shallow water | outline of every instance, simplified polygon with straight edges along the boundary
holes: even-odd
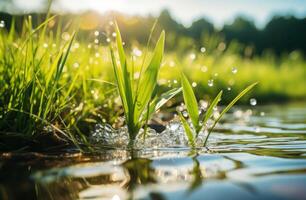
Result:
[[[0,162],[0,199],[99,199],[103,200],[142,199],[155,199],[159,200],[170,199],[306,199],[306,105],[302,104],[272,106],[235,108],[232,113],[227,115],[225,120],[215,131],[211,136],[208,149],[199,149],[196,153],[185,147],[158,147],[135,152],[127,152],[123,150],[103,150],[99,153],[88,155],[76,153],[66,153],[48,155],[36,154],[18,155],[2,154]]]

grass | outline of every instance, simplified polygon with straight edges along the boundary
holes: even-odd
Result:
[[[254,87],[257,83],[252,84],[246,88],[235,97],[223,110],[220,114],[214,121],[210,128],[207,127],[207,122],[212,116],[214,108],[216,108],[218,103],[221,99],[223,92],[224,91],[220,91],[213,101],[210,104],[205,114],[202,112],[200,116],[198,102],[193,91],[192,86],[189,82],[186,76],[181,72],[181,85],[182,83],[184,101],[191,121],[191,124],[188,123],[180,111],[179,115],[189,142],[190,147],[196,147],[196,142],[195,142],[199,135],[200,131],[204,129],[204,128],[208,129],[208,133],[205,138],[203,146],[206,147],[208,139],[211,133],[224,114],[229,111],[234,104]]]
[[[190,104],[195,105],[195,100],[205,99],[217,104],[219,97],[212,101],[209,97],[217,95],[219,91],[223,90],[222,103],[229,103],[245,86],[257,81],[261,83],[240,101],[246,104],[251,96],[256,98],[259,103],[278,100],[305,100],[305,60],[303,56],[296,52],[277,58],[269,54],[262,57],[246,57],[238,54],[230,48],[222,49],[216,48],[208,49],[204,54],[193,49],[188,53],[171,52],[164,50],[165,33],[156,38],[153,27],[146,47],[140,46],[135,42],[130,45],[123,46],[123,42],[119,30],[115,25],[108,25],[109,33],[101,34],[96,34],[94,29],[87,38],[81,38],[74,32],[78,29],[76,24],[62,25],[60,16],[52,16],[45,19],[41,24],[34,26],[31,17],[25,19],[24,25],[16,30],[15,24],[9,29],[0,28],[0,149],[9,149],[30,148],[33,140],[41,148],[69,143],[78,147],[89,146],[87,139],[96,123],[108,123],[117,128],[127,124],[130,134],[130,140],[134,140],[142,127],[146,130],[146,124],[155,112],[165,107],[172,107],[176,105],[184,98],[186,105]],[[190,107],[188,110],[197,133],[202,127],[199,123],[209,119],[198,117],[196,109]],[[180,79],[188,85],[189,94],[193,94],[191,99],[186,101],[186,86],[182,95],[177,95],[181,90]],[[194,82],[191,88],[189,82],[176,69],[176,59],[182,64],[184,74]],[[233,65],[238,69],[238,73],[232,73]],[[207,84],[210,79],[214,80],[213,87]],[[150,47],[152,43],[156,44],[154,49]],[[109,40],[112,45],[110,53]],[[208,110],[208,117],[212,111]]]
[[[114,53],[112,46],[111,51],[112,63],[116,80],[117,86],[124,110],[125,118],[129,133],[129,146],[132,148],[136,137],[139,132],[140,128],[144,126],[148,121],[152,114],[156,111],[171,98],[178,93],[180,89],[171,90],[161,95],[162,98],[158,98],[155,91],[156,89],[158,75],[163,55],[165,39],[165,31],[162,32],[156,44],[156,46],[151,59],[147,67],[141,67],[139,79],[135,80],[132,72],[134,71],[134,64],[129,68],[125,53],[123,48],[122,41],[119,29],[116,23],[116,35],[117,49],[119,56],[120,63],[118,65]],[[145,59],[144,61],[141,63],[145,63]]]

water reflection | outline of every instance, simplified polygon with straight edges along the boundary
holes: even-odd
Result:
[[[90,199],[118,200],[129,199],[173,199],[177,200],[186,199],[306,199],[306,156],[305,115],[299,114],[306,109],[284,109],[277,111],[269,107],[258,112],[265,112],[264,116],[251,116],[249,121],[240,120],[238,124],[231,117],[227,120],[225,126],[219,126],[217,131],[212,136],[209,149],[197,149],[197,151],[191,151],[187,148],[174,148],[148,149],[131,153],[123,150],[105,150],[97,154],[84,155],[67,153],[52,155],[30,154],[25,155],[9,154],[1,154],[0,159],[0,199],[6,200],[11,199],[57,199],[61,200]],[[262,132],[236,130],[237,126],[253,127],[257,125],[261,128]],[[284,110],[290,115],[300,116],[295,118],[283,114]],[[297,122],[298,126],[293,126],[293,119]],[[288,133],[284,134],[280,129],[288,131]],[[291,126],[283,128],[288,122]],[[263,128],[270,127],[273,131]]]

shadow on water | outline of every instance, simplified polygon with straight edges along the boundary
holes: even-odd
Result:
[[[199,149],[195,152],[187,148],[176,148],[148,149],[132,153],[122,150],[109,150],[96,154],[87,155],[75,153],[63,153],[54,155],[30,154],[23,155],[3,153],[0,157],[0,199],[7,200],[15,199],[64,200],[87,199],[108,199],[112,200],[135,199],[161,200],[172,199],[178,200],[183,199],[262,199],[306,199],[306,167],[305,134],[305,115],[298,115],[301,111],[289,109],[288,116],[282,113],[265,111],[266,115],[261,118],[255,115],[249,121],[229,120],[219,127],[212,137],[209,150]],[[258,126],[259,123],[262,131],[253,130],[249,127]],[[292,125],[277,131],[283,126],[288,123],[288,119]],[[293,124],[291,115],[299,116]],[[231,124],[231,130],[223,131],[228,124]],[[291,133],[281,133],[285,130]]]

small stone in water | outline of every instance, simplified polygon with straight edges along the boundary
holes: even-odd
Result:
[[[257,104],[257,100],[255,98],[251,98],[250,101],[250,105],[255,106]]]
[[[232,73],[235,74],[238,72],[238,69],[235,67],[232,68]]]
[[[209,79],[211,80],[208,80],[208,86],[211,87],[215,84],[214,83],[213,79]]]

